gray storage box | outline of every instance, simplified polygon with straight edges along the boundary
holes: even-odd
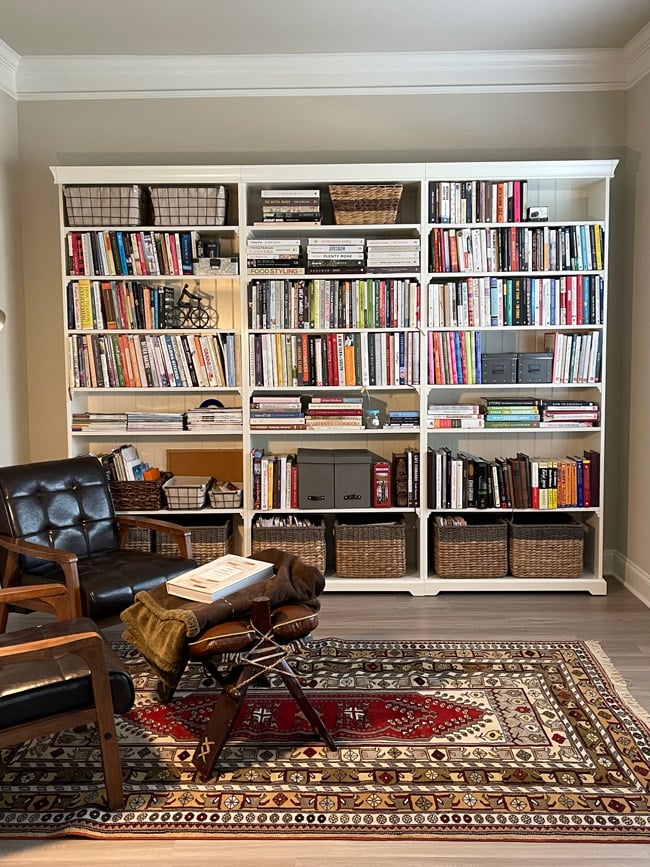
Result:
[[[334,451],[334,494],[335,508],[339,509],[360,508],[371,508],[372,472],[372,466],[374,455],[366,449],[347,449]]]
[[[553,353],[520,353],[518,357],[517,374],[517,380],[521,383],[548,383],[552,381]]]
[[[517,382],[517,353],[502,353],[500,354],[482,354],[481,361],[482,384],[513,384]]]
[[[298,504],[300,509],[323,509],[334,508],[335,503],[334,492],[334,451],[330,449],[319,449],[299,448],[297,452],[298,480]]]

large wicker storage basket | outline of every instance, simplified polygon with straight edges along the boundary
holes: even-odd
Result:
[[[403,188],[401,184],[374,185],[343,184],[329,185],[329,192],[336,224],[395,224]]]
[[[200,565],[211,561],[232,551],[232,529],[230,520],[219,524],[188,526],[191,532],[192,552],[193,559]],[[178,548],[173,538],[168,534],[161,532],[156,532],[156,548],[158,552],[167,555],[178,556]]]
[[[435,573],[441,578],[495,578],[504,577],[508,570],[507,525],[503,520],[492,523],[474,523],[463,526],[441,526],[433,520],[433,549]]]
[[[137,550],[149,553],[152,549],[152,531],[146,529],[141,527],[129,527],[127,532],[126,539],[123,547],[127,550]]]
[[[166,503],[163,486],[166,481],[171,478],[172,473],[161,473],[160,479],[153,481],[109,481],[109,488],[116,511],[155,511],[165,508]]]
[[[559,514],[554,516],[520,515],[509,521],[509,547],[510,569],[512,575],[519,578],[579,578],[583,570],[584,541],[585,527],[568,514]]]
[[[141,225],[144,221],[148,210],[147,205],[148,201],[145,189],[137,185],[125,185],[85,186],[63,186],[66,217],[66,225],[73,226],[119,225],[132,226]]]
[[[364,523],[334,521],[335,561],[336,575],[345,578],[400,578],[406,573],[406,532],[404,520],[372,523],[373,518],[367,517]]]
[[[223,225],[226,219],[227,189],[222,185],[212,187],[200,186],[187,187],[165,186],[153,186],[149,188],[154,216],[154,225],[192,225],[202,226]]]
[[[298,557],[306,563],[315,567],[324,574],[326,567],[326,554],[325,525],[323,519],[313,519],[315,523],[311,526],[264,527],[254,524],[252,528],[252,557],[258,552],[267,548],[278,548]]]

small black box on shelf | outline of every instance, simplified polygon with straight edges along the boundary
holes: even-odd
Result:
[[[500,354],[482,354],[481,361],[482,383],[486,384],[513,384],[517,382],[517,353],[502,353]]]
[[[521,353],[518,355],[517,372],[517,381],[520,383],[548,383],[552,381],[553,353]]]

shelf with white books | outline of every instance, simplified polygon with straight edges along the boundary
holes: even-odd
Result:
[[[243,500],[238,521],[241,553],[250,550],[253,517],[250,455],[253,448],[290,455],[300,449],[366,449],[386,463],[405,450],[420,457],[419,499],[410,509],[392,507],[389,513],[409,516],[408,572],[401,578],[338,579],[328,561],[328,590],[438,593],[442,591],[529,590],[606,592],[603,571],[604,473],[600,469],[598,506],[547,510],[575,514],[585,526],[584,571],[578,579],[445,579],[435,575],[429,536],[427,449],[446,448],[494,459],[526,454],[556,461],[589,452],[605,458],[609,203],[615,160],[322,165],[142,166],[56,167],[51,170],[61,191],[61,278],[67,376],[68,452],[102,451],[132,439],[150,464],[165,467],[167,447],[206,450],[232,449],[243,454]],[[475,428],[434,426],[426,421],[432,406],[513,400],[531,395],[540,400],[597,404],[600,416],[588,427],[559,423]],[[64,192],[69,186],[83,197],[88,189],[157,190],[163,201],[189,189],[191,198],[219,198],[219,220],[210,225],[181,211],[114,220],[66,220]],[[209,398],[242,411],[242,424],[192,430],[84,429],[81,414],[168,413],[184,416]],[[336,397],[355,401],[355,424],[261,422],[255,396]],[[484,356],[514,356],[517,363],[552,354],[551,373],[532,381],[485,381],[481,368]],[[120,382],[120,343],[131,359],[131,380]],[[441,509],[446,514],[505,515],[500,509],[466,509]],[[193,379],[188,365],[194,348],[206,362]],[[389,425],[391,412],[416,419],[402,427]],[[366,409],[377,409],[381,427],[366,427]],[[210,375],[208,361],[222,363],[223,375]],[[178,377],[169,356],[169,340],[177,352]],[[327,520],[356,511],[334,509],[325,513]],[[138,352],[152,352],[150,375]],[[512,510],[545,519],[541,509]],[[200,510],[205,517],[224,510]]]

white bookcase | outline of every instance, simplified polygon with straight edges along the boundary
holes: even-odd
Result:
[[[405,518],[407,526],[407,573],[399,579],[338,579],[328,556],[328,590],[405,591],[419,596],[447,590],[583,590],[600,595],[607,592],[603,572],[603,497],[607,283],[607,247],[609,235],[609,189],[617,161],[551,161],[539,162],[431,163],[262,166],[192,166],[52,167],[61,195],[61,277],[68,372],[67,415],[69,453],[105,452],[125,441],[134,443],[148,462],[165,468],[168,449],[233,449],[242,451],[244,494],[241,509],[201,510],[203,520],[212,513],[232,515],[244,550],[249,550],[254,516],[250,453],[255,448],[274,454],[295,453],[298,448],[366,448],[386,459],[409,447],[420,455],[420,501],[411,508],[381,509]],[[432,514],[463,512],[457,508],[428,508],[426,450],[443,447],[489,458],[527,453],[556,460],[591,449],[601,454],[599,505],[566,510],[587,526],[583,576],[570,579],[482,579],[442,578],[434,574],[429,528]],[[149,383],[143,386],[81,382],[71,358],[92,339],[149,338],[155,342],[175,335],[229,341],[234,345],[235,382],[227,385]],[[276,280],[280,296],[297,280],[392,280],[419,284],[419,310],[405,311],[400,326],[368,327],[364,321],[333,328],[318,322],[295,328],[290,320],[263,325],[249,318],[250,284],[267,278]],[[404,383],[389,378],[380,385],[369,385],[365,370],[355,385],[296,386],[255,379],[254,343],[277,333],[289,344],[305,334],[327,340],[328,330],[359,341],[373,339],[387,346],[408,347],[410,362]],[[437,383],[428,355],[434,332],[443,335],[462,332],[468,347],[479,339],[483,353],[539,353],[559,335],[586,334],[600,342],[599,377],[587,382],[491,385],[468,382]],[[71,234],[120,232],[190,233],[192,239],[219,243],[221,256],[238,257],[238,275],[76,275],[70,271]],[[63,191],[66,186],[226,187],[229,204],[224,225],[66,225]],[[248,272],[246,246],[248,239],[306,240],[317,239],[421,239],[420,267],[405,273],[252,274]],[[184,285],[218,313],[218,322],[195,328],[117,327],[78,327],[68,315],[70,284],[82,278],[110,285],[171,286],[177,301]],[[250,430],[250,403],[255,394],[284,392],[291,393],[363,395],[365,406],[386,410],[420,410],[420,428],[342,430]],[[427,429],[427,410],[431,404],[471,403],[490,394],[502,397],[533,394],[541,399],[589,399],[599,404],[601,423],[590,428]],[[531,244],[535,228],[552,233],[589,230],[596,225],[603,234],[602,260],[568,269],[546,263],[513,267],[482,258],[464,265],[465,271],[438,271],[432,256],[433,239],[466,234],[486,253],[490,240],[519,237],[512,246]],[[73,415],[84,412],[114,413],[143,411],[184,413],[208,397],[243,409],[243,427],[217,434],[182,431],[73,432]],[[539,281],[541,300],[526,321],[510,322],[503,318],[471,318],[445,322],[437,304],[441,285],[483,280],[488,287],[492,277],[502,289],[507,280]],[[328,191],[330,184],[397,184],[404,186],[396,221],[381,225],[335,224]],[[525,181],[523,207],[549,209],[543,222],[526,222],[526,213],[490,212],[477,224],[463,206],[442,215],[432,213],[432,191],[449,191],[450,200],[481,188],[506,191]],[[321,225],[261,224],[261,190],[318,189],[323,217]],[[565,322],[548,314],[549,281],[581,276],[598,282],[598,322]],[[522,510],[488,508],[468,511],[505,516]],[[349,510],[326,510],[328,522],[341,513]]]

